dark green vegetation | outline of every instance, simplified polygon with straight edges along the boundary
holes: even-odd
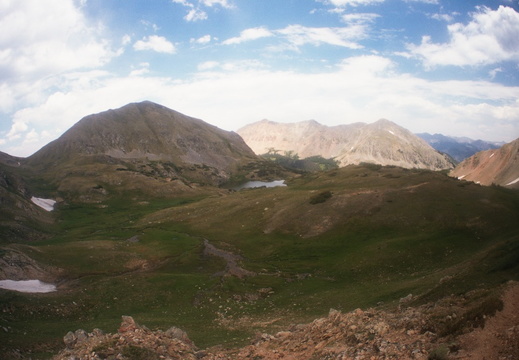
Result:
[[[110,192],[91,203],[65,201],[53,212],[54,224],[47,226],[47,238],[16,246],[38,262],[63,269],[59,276],[59,292],[45,294],[28,294],[0,291],[0,326],[2,353],[16,349],[37,352],[41,357],[62,347],[61,339],[68,330],[100,328],[111,332],[116,330],[122,315],[132,315],[140,324],[165,329],[174,326],[181,327],[200,348],[220,344],[228,345],[242,343],[256,332],[271,331],[327,314],[330,308],[346,311],[373,306],[394,306],[399,299],[411,293],[418,296],[416,302],[434,301],[450,294],[460,294],[475,289],[491,289],[511,279],[519,280],[519,193],[498,187],[484,187],[455,180],[442,173],[369,165],[362,165],[308,174],[287,180],[288,187],[227,192],[216,187],[172,197]],[[217,248],[242,257],[240,266],[256,275],[240,277],[225,275],[226,259],[204,254],[204,239]],[[480,313],[490,313],[500,306],[490,299],[467,313],[467,321],[478,322]],[[148,356],[139,348],[128,348],[128,353],[137,358]],[[457,332],[459,324],[455,324],[447,332]]]
[[[284,155],[279,154],[280,150],[270,149],[268,153],[261,155],[261,157],[294,171],[306,171],[304,172],[327,171],[333,169],[337,169],[339,165],[338,161],[331,159],[327,159],[321,156],[313,156],[302,159],[300,159],[298,155],[293,153],[292,151],[284,152]]]

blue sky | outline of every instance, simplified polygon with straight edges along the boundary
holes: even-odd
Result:
[[[490,1],[398,0],[36,0],[5,0],[0,2],[0,150],[16,156],[28,156],[59,136],[84,116],[138,101],[151,100],[226,130],[236,130],[247,124],[264,119],[282,122],[294,122],[312,119],[329,126],[357,122],[369,123],[386,118],[414,132],[426,132],[496,141],[511,141],[519,137],[519,0]]]

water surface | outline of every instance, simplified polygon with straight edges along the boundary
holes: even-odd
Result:
[[[255,188],[266,187],[268,188],[282,186],[287,186],[284,182],[286,181],[284,180],[275,180],[270,182],[262,181],[249,181],[234,188],[234,190],[239,190],[251,188]]]

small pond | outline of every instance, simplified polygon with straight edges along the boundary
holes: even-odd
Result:
[[[283,186],[288,186],[285,184],[285,180],[275,180],[270,182],[262,181],[249,181],[234,188],[233,189],[238,191],[239,190],[245,189],[256,188],[267,187],[267,188]]]
[[[20,292],[29,293],[46,293],[56,291],[56,287],[55,285],[42,282],[39,280],[24,280],[20,281],[12,280],[0,280],[0,288],[8,290],[12,290]]]

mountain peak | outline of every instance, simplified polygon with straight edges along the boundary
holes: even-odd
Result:
[[[131,103],[122,107],[87,116],[80,120],[59,138],[28,158],[26,163],[44,171],[51,171],[56,167],[72,167],[78,164],[122,164],[119,169],[148,169],[146,173],[159,173],[161,177],[172,178],[184,178],[189,171],[192,180],[198,179],[202,183],[219,184],[227,180],[241,163],[257,160],[256,156],[237,133],[222,130],[199,119],[190,117],[150,101],[144,101],[137,103]],[[166,168],[158,163],[170,164]],[[150,166],[158,168],[151,171]],[[118,177],[122,174],[119,170]],[[208,169],[202,171],[196,169]]]
[[[382,125],[395,125],[397,124],[387,119],[383,118],[380,119],[373,123],[373,124]]]

